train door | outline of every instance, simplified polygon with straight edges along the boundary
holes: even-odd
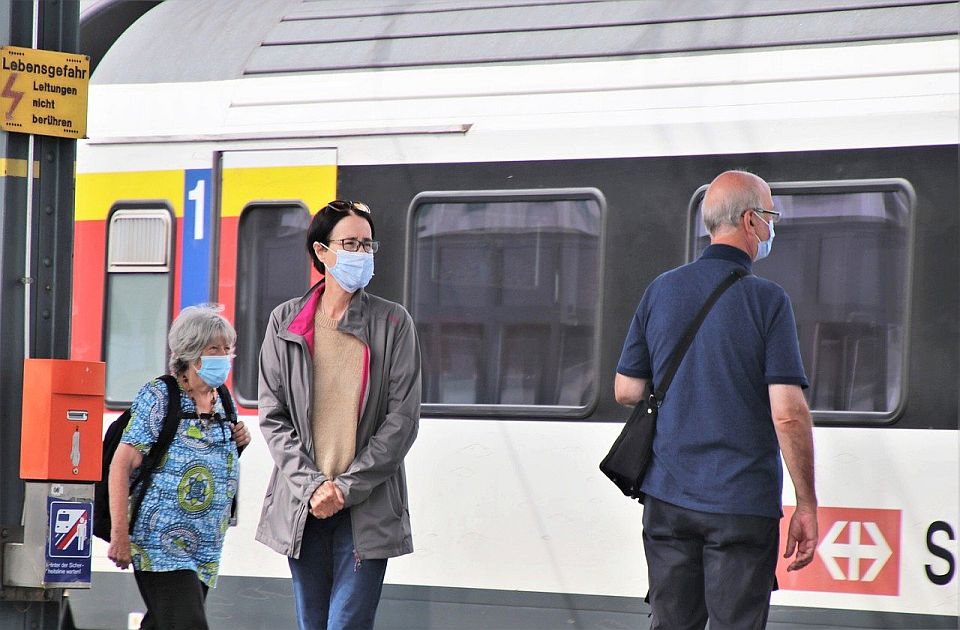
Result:
[[[304,243],[304,233],[313,214],[336,196],[336,150],[322,148],[256,151],[229,151],[221,153],[217,161],[219,224],[219,262],[216,266],[217,301],[225,305],[225,314],[235,325],[238,335],[233,375],[233,389],[240,406],[256,407],[258,356],[268,318],[274,307],[285,300],[302,295],[317,278],[310,265]]]

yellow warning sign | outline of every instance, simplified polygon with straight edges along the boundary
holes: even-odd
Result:
[[[89,69],[89,58],[85,55],[8,46],[0,47],[0,126],[4,131],[76,138],[83,138],[86,134]]]

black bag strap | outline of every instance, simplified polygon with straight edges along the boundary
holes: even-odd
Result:
[[[231,427],[237,423],[238,419],[234,402],[226,385],[222,385],[216,388],[222,402],[226,415],[226,422],[232,426]],[[238,446],[238,455],[242,455],[245,446],[242,447]]]
[[[166,453],[174,438],[179,427],[180,413],[181,409],[180,400],[180,392],[176,378],[171,375],[164,375],[158,378],[166,385],[168,394],[166,415],[157,441],[142,461],[137,475],[131,485],[131,490],[136,489],[137,494],[131,512],[129,531],[132,531],[142,503],[145,497],[153,471]]]
[[[226,415],[226,419],[228,423],[232,424],[236,423],[237,419],[236,410],[228,389],[226,385],[222,385],[217,388],[218,395],[222,402]]]
[[[671,383],[685,355],[703,322],[716,302],[723,293],[738,280],[749,274],[745,269],[738,267],[727,276],[712,292],[699,312],[696,318],[692,321],[674,352],[659,387],[657,387],[654,394],[655,400],[649,401],[658,405],[664,400],[665,394]]]

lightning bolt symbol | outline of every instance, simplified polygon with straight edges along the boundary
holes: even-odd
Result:
[[[0,96],[13,99],[10,107],[6,114],[6,119],[9,120],[13,118],[13,113],[19,104],[24,94],[23,92],[13,90],[14,82],[19,73],[11,73]]]

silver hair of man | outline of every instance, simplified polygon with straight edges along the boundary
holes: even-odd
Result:
[[[702,213],[704,225],[710,234],[714,234],[722,226],[737,227],[741,218],[746,209],[763,207],[766,192],[763,188],[761,179],[745,171],[729,171],[726,173],[737,173],[745,175],[745,182],[751,182],[746,185],[737,186],[724,190],[724,194],[714,195],[715,199],[711,199],[711,204],[705,202],[712,197],[705,196],[702,206]]]
[[[228,320],[221,315],[223,306],[215,304],[205,304],[196,306],[190,306],[183,309],[173,323],[168,334],[168,344],[170,351],[169,369],[172,374],[180,374],[199,359],[205,349],[212,344],[223,343],[233,348],[236,341],[236,332]]]

